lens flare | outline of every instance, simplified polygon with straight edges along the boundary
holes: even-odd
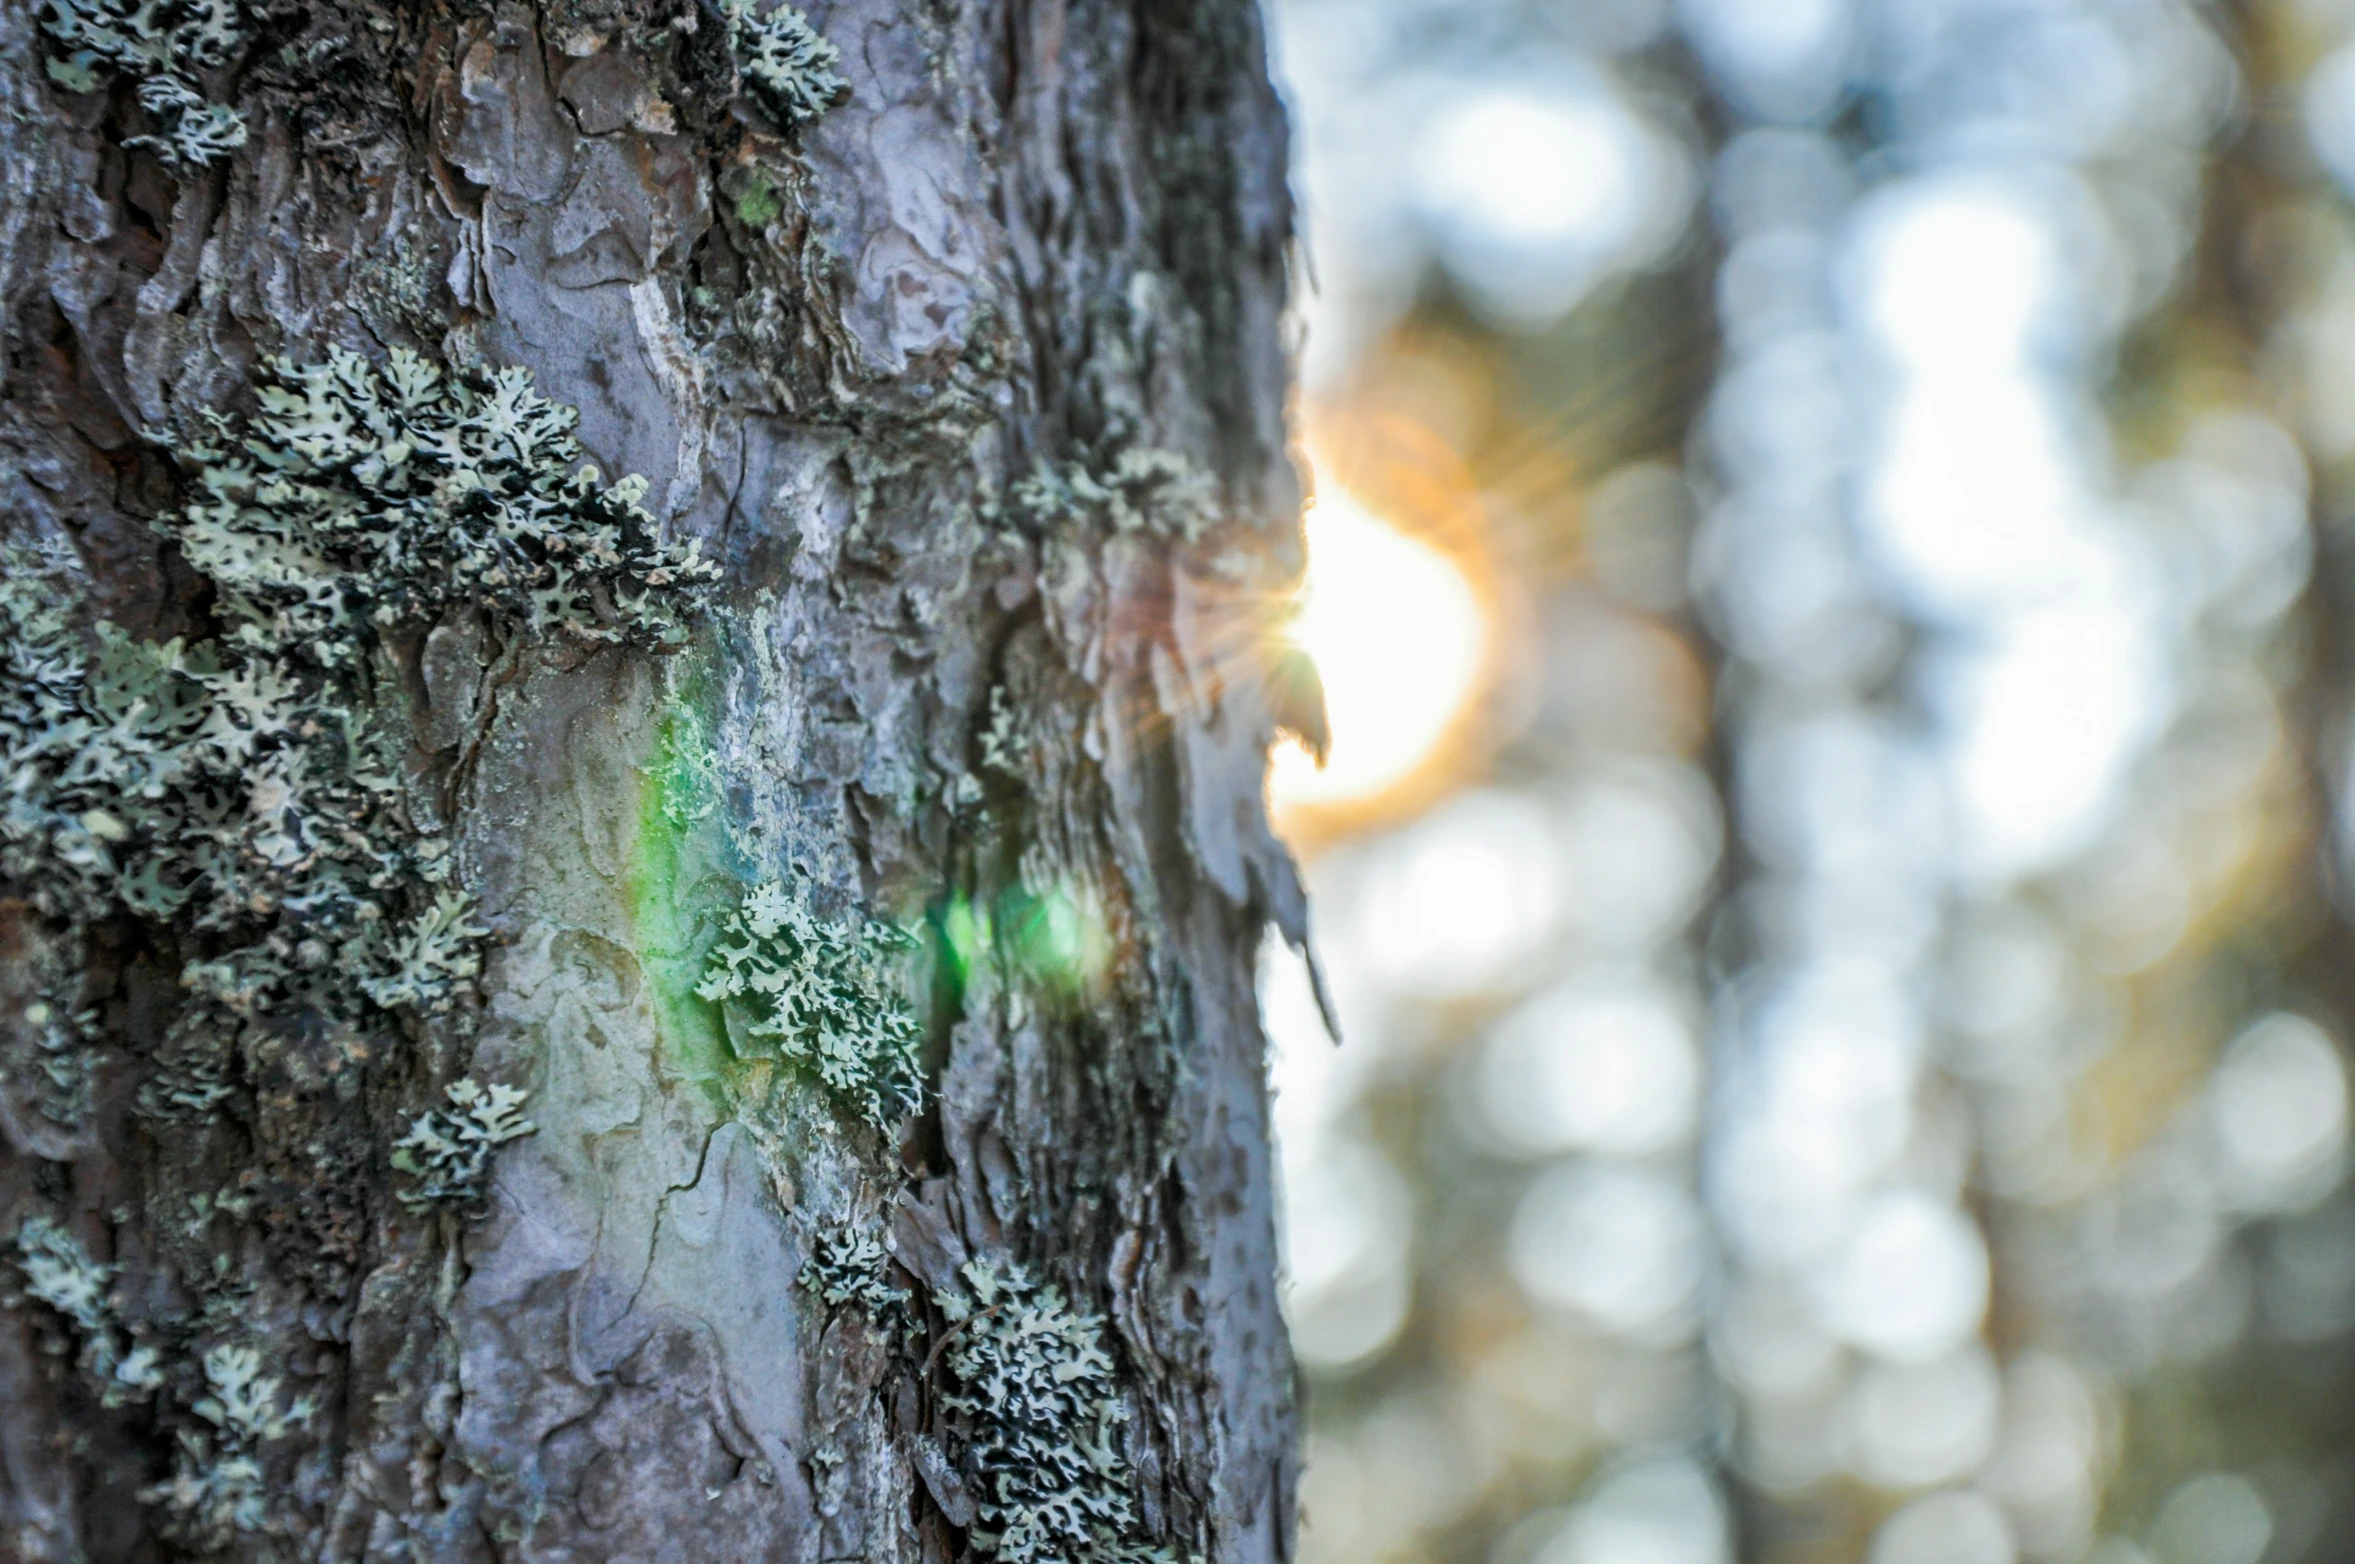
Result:
[[[1324,687],[1333,746],[1322,771],[1297,743],[1287,741],[1274,754],[1269,789],[1277,810],[1357,805],[1394,788],[1423,766],[1447,736],[1478,686],[1489,635],[1478,594],[1463,570],[1446,554],[1382,521],[1344,491],[1327,487],[1304,519],[1309,558],[1300,611],[1290,633],[1316,664]]]

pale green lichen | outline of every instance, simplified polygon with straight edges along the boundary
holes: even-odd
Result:
[[[93,642],[74,621],[70,560],[59,545],[0,547],[0,876],[21,887],[39,910],[51,918],[77,922],[104,916],[118,905],[156,916],[176,909],[186,893],[161,878],[160,859],[176,846],[186,824],[182,798],[191,770],[187,747],[204,724],[203,689],[173,672],[182,655],[178,642],[157,648],[101,626]]]
[[[318,364],[266,363],[250,420],[212,419],[209,438],[182,448],[199,497],[158,524],[211,583],[226,632],[217,643],[142,643],[102,624],[86,635],[70,617],[69,562],[60,549],[9,548],[0,571],[0,874],[71,929],[119,912],[158,920],[185,913],[210,948],[182,972],[190,1002],[171,1025],[141,1101],[153,1111],[203,1111],[222,1097],[228,1061],[241,1045],[266,1047],[285,1016],[307,1012],[346,1057],[392,1016],[445,1014],[478,976],[482,937],[465,894],[449,886],[450,847],[415,817],[403,778],[403,737],[375,718],[380,636],[460,608],[486,607],[509,634],[667,647],[682,638],[682,615],[718,575],[693,545],[667,545],[641,505],[642,479],[603,485],[582,459],[571,411],[538,395],[524,369],[447,373],[402,349],[381,367],[334,349]]]
[[[94,1262],[68,1230],[48,1217],[36,1215],[25,1218],[17,1234],[18,1265],[25,1279],[25,1293],[70,1321],[80,1339],[79,1363],[98,1385],[102,1402],[108,1407],[151,1398],[164,1382],[161,1360],[151,1347],[134,1342],[118,1317],[112,1291],[117,1269]]]
[[[1213,482],[1185,457],[1167,450],[1132,447],[1121,452],[1109,466],[1093,470],[1077,462],[1055,467],[1042,463],[1012,487],[1010,497],[1016,517],[1034,531],[1073,527],[1116,534],[1143,533],[1189,542],[1199,541],[1223,519]]]
[[[446,1206],[469,1215],[479,1211],[486,1196],[491,1165],[498,1146],[534,1132],[535,1126],[520,1113],[528,1093],[497,1082],[486,1088],[469,1078],[451,1084],[446,1090],[449,1108],[430,1110],[413,1120],[408,1134],[396,1144],[392,1159],[395,1168],[416,1178],[416,1188],[400,1192],[401,1203],[418,1212]]]
[[[0,878],[12,883],[46,916],[76,927],[126,899],[155,900],[123,851],[139,816],[119,809],[120,794],[161,795],[175,777],[168,720],[152,733],[135,712],[103,714],[117,681],[92,676],[93,655],[63,606],[72,598],[58,589],[67,564],[58,548],[0,547]],[[86,1045],[94,1015],[81,997],[79,940],[28,939],[19,956],[16,991],[28,997],[0,1052],[0,1085],[14,1101],[70,1135],[86,1127],[91,1103],[91,1062]],[[118,638],[100,643],[98,662],[120,656],[136,646]]]
[[[737,219],[752,230],[763,230],[783,211],[784,201],[776,185],[757,168],[745,168],[735,183],[732,191]]]
[[[204,1388],[187,1402],[185,1390],[162,1396],[167,1412],[177,1406],[202,1424],[178,1429],[172,1477],[141,1490],[141,1500],[164,1507],[167,1535],[210,1549],[220,1548],[236,1532],[260,1531],[268,1523],[271,1490],[264,1476],[263,1446],[309,1423],[316,1409],[307,1396],[281,1406],[281,1380],[262,1372],[262,1354],[252,1346],[216,1344],[199,1363]],[[79,1361],[107,1406],[156,1401],[173,1383],[159,1354],[149,1345],[134,1342],[118,1315],[112,1291],[117,1269],[96,1263],[59,1223],[37,1214],[22,1223],[16,1241],[26,1294],[69,1320],[81,1341]]]
[[[914,942],[886,922],[837,924],[820,917],[781,884],[770,881],[750,891],[714,946],[697,992],[703,999],[732,1005],[737,1024],[730,1031],[750,1053],[772,1052],[813,1072],[842,1108],[886,1133],[921,1104],[921,1075],[915,1051],[922,1033],[893,965]]]
[[[216,1345],[201,1360],[206,1389],[189,1410],[209,1427],[179,1429],[172,1477],[142,1491],[141,1499],[165,1507],[168,1534],[210,1549],[225,1546],[233,1533],[262,1531],[269,1519],[270,1495],[263,1464],[263,1446],[311,1422],[316,1407],[307,1396],[280,1407],[281,1380],[262,1372],[261,1355],[251,1346]]]
[[[6,1088],[24,1103],[24,1038],[50,1089],[42,1113],[85,1116],[97,1017],[81,991],[87,944],[110,919],[170,923],[186,1001],[166,1028],[139,1100],[151,1112],[205,1111],[229,1094],[239,1058],[251,1077],[299,1046],[304,1070],[332,1073],[384,1056],[380,1043],[420,1021],[458,1011],[479,977],[486,932],[454,878],[454,854],[413,797],[399,660],[436,618],[485,610],[493,636],[668,648],[683,639],[683,616],[718,574],[693,548],[664,544],[632,478],[606,487],[582,461],[570,411],[539,397],[524,370],[444,372],[403,351],[381,368],[337,350],[316,366],[266,363],[250,420],[211,419],[208,437],[180,448],[198,497],[157,523],[211,585],[218,640],[147,643],[88,617],[74,556],[56,542],[0,544],[0,888],[42,917],[33,949],[53,952],[57,973],[19,966]],[[273,1523],[262,1448],[310,1417],[308,1401],[282,1401],[255,1348],[217,1346],[202,1359],[203,1392],[173,1391],[179,1449],[172,1478],[143,1491],[175,1535],[205,1549]],[[96,1265],[56,1223],[35,1217],[15,1237],[26,1294],[69,1322],[83,1366],[109,1401],[157,1397],[174,1379],[115,1315],[112,1269]],[[496,1147],[529,1131],[518,1090],[467,1081],[448,1089],[450,1106],[414,1120],[393,1161],[418,1180],[408,1205],[478,1207]],[[203,1339],[221,1332],[227,1255],[216,1273],[194,1279],[206,1308],[174,1329]],[[207,1207],[241,1216],[243,1195]]]
[[[430,907],[384,950],[387,969],[361,980],[370,1001],[387,1010],[409,1009],[419,1014],[444,1014],[481,973],[481,946],[489,931],[471,922],[472,898],[444,888]]]
[[[97,1017],[94,1007],[76,1007],[62,997],[73,989],[72,980],[59,977],[45,995],[24,1006],[14,1035],[23,1052],[0,1056],[0,1069],[22,1102],[59,1131],[77,1135],[89,1127],[94,1107],[94,1060],[91,1048]]]
[[[1103,1318],[1071,1308],[1057,1288],[1037,1282],[1021,1266],[972,1261],[961,1270],[969,1291],[941,1290],[934,1298],[952,1324],[941,1357],[958,1388],[942,1397],[942,1406],[966,1418],[967,1470],[979,1478],[973,1541],[983,1553],[1006,1564],[1138,1564],[1169,1559],[1169,1553],[1142,1542],[1120,1430],[1128,1416],[1105,1343]]]
[[[165,1100],[181,1106],[210,1098],[205,1051],[187,1036],[238,1037],[291,1007],[312,1011],[346,1034],[364,1033],[377,1013],[443,1014],[478,976],[482,937],[465,894],[448,887],[448,843],[420,829],[408,805],[395,738],[371,719],[375,671],[369,659],[384,631],[427,624],[454,608],[489,608],[497,625],[527,638],[674,646],[687,608],[718,576],[693,544],[669,545],[641,505],[642,478],[603,485],[573,435],[576,413],[539,395],[523,368],[448,372],[402,348],[380,366],[339,348],[315,364],[267,360],[257,390],[258,412],[241,424],[215,416],[207,438],[182,449],[200,494],[161,525],[214,586],[223,642],[182,657],[175,668],[206,696],[193,748],[207,801],[181,855],[200,897],[197,927],[247,936],[217,958],[191,964],[183,981],[195,1000],[166,1049]]]
[[[151,148],[174,165],[201,166],[224,158],[247,141],[247,125],[234,108],[208,102],[191,77],[226,64],[243,37],[235,0],[44,0],[43,28],[64,52],[47,60],[48,76],[67,92],[91,93],[103,86],[102,72],[119,72],[136,79],[138,101],[159,127],[160,135],[132,137],[125,145]]]
[[[222,765],[199,768],[215,799],[183,856],[204,892],[198,924],[255,933],[226,955],[187,968],[193,1004],[165,1049],[166,1076],[152,1102],[204,1106],[214,1093],[203,1039],[237,1039],[294,1003],[357,1035],[383,1010],[443,1014],[478,974],[482,936],[465,896],[447,887],[447,844],[416,827],[400,778],[397,742],[373,721],[371,653],[386,630],[427,624],[454,608],[485,608],[514,635],[663,647],[681,642],[684,612],[719,574],[691,544],[666,544],[643,505],[643,477],[604,485],[578,445],[575,412],[536,393],[528,369],[445,371],[402,348],[377,365],[341,348],[312,364],[267,360],[250,420],[212,419],[209,436],[182,449],[199,495],[162,525],[211,584],[227,636],[180,662],[209,699],[197,740]]]
[[[1022,744],[1014,712],[1008,701],[1005,686],[999,685],[991,690],[988,721],[981,735],[981,759],[984,766],[1012,780],[1021,781],[1025,774],[1021,754]]]
[[[820,35],[802,12],[789,4],[777,4],[764,10],[758,0],[723,0],[731,47],[742,74],[756,98],[785,130],[795,129],[812,122],[849,93],[848,82],[839,74],[840,49]]]
[[[308,664],[315,646],[250,634],[221,643],[140,642],[101,622],[85,635],[68,612],[78,595],[61,551],[13,545],[0,554],[0,872],[78,945],[90,924],[119,913],[158,921],[184,914],[216,950],[187,963],[182,981],[191,998],[167,1035],[149,1106],[204,1107],[218,1100],[227,1051],[270,1015],[308,1009],[342,1033],[368,1029],[381,1009],[437,1010],[473,974],[464,938],[479,937],[448,890],[429,901],[411,890],[446,877],[446,846],[416,830],[406,812],[393,743],[364,719],[358,682]],[[54,1020],[83,1014],[67,993],[42,995]]]
[[[809,1255],[797,1274],[797,1283],[832,1308],[856,1306],[878,1321],[902,1315],[909,1295],[889,1277],[890,1254],[872,1234],[847,1226],[836,1231],[815,1234]]]
[[[268,360],[256,395],[261,409],[241,430],[215,419],[212,438],[186,449],[204,495],[168,526],[194,564],[214,581],[238,640],[306,649],[305,660],[322,667],[349,666],[368,628],[429,621],[456,604],[485,606],[531,635],[661,646],[678,642],[683,611],[719,574],[693,543],[668,545],[642,504],[647,482],[633,475],[606,487],[577,442],[575,410],[540,396],[522,367],[445,371],[416,354],[396,348],[382,368],[342,348],[311,365]]]

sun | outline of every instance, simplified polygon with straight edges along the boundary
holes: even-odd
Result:
[[[1325,485],[1304,518],[1308,563],[1291,637],[1315,662],[1324,687],[1332,744],[1323,769],[1296,741],[1280,744],[1272,758],[1269,795],[1278,813],[1362,806],[1396,789],[1424,768],[1454,728],[1479,687],[1490,639],[1488,617],[1471,579],[1450,556],[1379,518],[1344,490]]]

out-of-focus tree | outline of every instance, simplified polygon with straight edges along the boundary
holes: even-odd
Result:
[[[2355,490],[2355,18],[2308,3],[1880,3],[1341,7],[1277,0],[1320,282],[1308,363],[1321,491],[1422,541],[1472,584],[1487,626],[1473,704],[1420,766],[1344,800],[1276,783],[1325,908],[1326,958],[1350,1041],[1337,1055],[1295,1041],[1281,1073],[1296,1339],[1313,1382],[1306,1546],[1316,1557],[1983,1564],[2336,1558],[2355,1531],[2341,1476],[2355,1430],[2355,1199],[2345,1191],[2349,985],[2350,502]],[[1282,1036],[1301,1007],[1279,963],[1268,1003]]]

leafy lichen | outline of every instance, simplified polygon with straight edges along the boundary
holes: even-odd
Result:
[[[139,1100],[151,1113],[205,1112],[232,1092],[237,1074],[310,1088],[373,1059],[435,1017],[462,1036],[486,938],[436,810],[410,779],[417,756],[403,664],[435,621],[456,615],[510,646],[549,639],[666,649],[683,640],[685,615],[718,574],[695,551],[662,540],[634,478],[607,485],[582,461],[571,411],[537,395],[525,370],[446,372],[405,351],[379,366],[338,350],[312,366],[269,360],[249,419],[219,419],[178,451],[196,498],[157,523],[211,586],[217,638],[148,643],[88,615],[75,556],[58,543],[0,543],[0,890],[34,915],[9,988],[8,1092],[56,1120],[86,1113],[101,993],[85,994],[93,940],[119,941],[128,920],[171,926],[149,948],[177,953],[184,1001],[166,1026]],[[180,1443],[171,1478],[142,1491],[173,1535],[204,1549],[274,1523],[263,1447],[310,1417],[308,1401],[286,1404],[255,1347],[217,1346],[200,1361],[160,1361],[116,1316],[112,1268],[96,1265],[56,1223],[34,1217],[15,1236],[26,1294],[66,1319],[81,1363],[106,1399],[156,1399]],[[520,1091],[463,1080],[447,1089],[449,1105],[412,1120],[393,1161],[417,1180],[405,1204],[479,1209],[495,1148],[527,1132]],[[205,1297],[208,1323],[178,1322],[178,1339],[219,1336],[220,1274],[181,1277]],[[25,1090],[26,1059],[41,1066],[43,1093]]]
[[[168,1534],[211,1550],[225,1545],[232,1533],[261,1531],[269,1521],[271,1490],[264,1473],[263,1446],[310,1422],[315,1407],[307,1396],[281,1404],[282,1381],[262,1371],[262,1354],[252,1345],[216,1344],[191,1368],[172,1374],[155,1348],[134,1341],[118,1315],[112,1289],[117,1270],[93,1261],[75,1238],[53,1219],[37,1215],[25,1219],[17,1234],[18,1264],[25,1278],[25,1294],[65,1317],[81,1340],[79,1361],[107,1406],[158,1401],[168,1414],[196,1420],[177,1431],[172,1476],[141,1491],[141,1499],[164,1508]],[[201,1389],[174,1389],[175,1378],[201,1376]]]
[[[478,975],[483,935],[466,894],[450,885],[450,844],[416,816],[403,781],[402,739],[376,716],[381,636],[466,606],[522,637],[669,647],[681,638],[683,613],[717,576],[693,545],[667,545],[639,501],[642,479],[603,485],[573,436],[574,412],[539,396],[524,369],[448,373],[401,349],[382,368],[338,349],[313,366],[270,360],[249,421],[212,420],[209,437],[182,449],[199,495],[159,524],[211,583],[226,633],[216,642],[148,644],[101,623],[86,633],[71,617],[70,562],[61,549],[11,545],[0,561],[0,874],[71,931],[119,913],[158,920],[184,915],[208,948],[182,972],[189,1001],[171,1027],[143,1101],[154,1111],[204,1110],[220,1099],[227,1061],[240,1046],[264,1047],[289,1015],[312,1015],[337,1052],[355,1054],[395,1016],[445,1014]],[[47,996],[52,1017],[78,1015],[70,994]]]
[[[797,1275],[798,1284],[832,1308],[856,1306],[878,1321],[902,1315],[909,1295],[889,1277],[890,1255],[872,1234],[847,1226],[839,1230],[815,1235],[810,1253]]]
[[[1108,466],[1095,470],[1076,462],[1054,467],[1043,463],[1013,485],[1010,496],[1017,517],[1037,531],[1074,527],[1117,534],[1146,533],[1187,542],[1198,541],[1222,520],[1214,484],[1193,463],[1180,454],[1161,449],[1129,447]]]
[[[23,1007],[13,1037],[18,1047],[0,1055],[0,1081],[14,1088],[27,1107],[60,1131],[72,1136],[88,1130],[94,1109],[94,1060],[90,1044],[97,1018],[94,1008],[76,1008],[63,998],[76,986],[71,979],[41,968],[54,968],[55,960],[35,958],[30,963],[45,980],[44,992]]]
[[[325,669],[350,665],[368,628],[428,621],[455,604],[485,605],[532,636],[661,646],[676,643],[686,603],[718,576],[694,543],[667,546],[641,503],[648,485],[635,475],[605,486],[578,444],[575,410],[541,396],[523,367],[445,371],[415,353],[396,348],[381,368],[347,350],[333,349],[317,364],[269,360],[257,393],[261,410],[240,431],[216,419],[212,439],[188,448],[204,494],[169,527],[193,563],[215,582],[240,641],[308,649],[305,660]]]
[[[486,1088],[469,1078],[452,1083],[446,1090],[449,1108],[430,1110],[413,1120],[408,1134],[395,1145],[392,1165],[418,1180],[415,1188],[401,1192],[401,1202],[417,1212],[445,1206],[469,1214],[479,1211],[486,1195],[491,1164],[498,1146],[533,1132],[535,1126],[520,1113],[528,1094],[520,1089],[496,1083]]]
[[[203,725],[202,687],[174,671],[182,656],[178,643],[156,648],[101,626],[94,646],[73,618],[69,559],[60,547],[12,544],[0,549],[0,876],[24,888],[35,907],[50,917],[74,922],[104,916],[118,905],[149,913],[169,913],[186,895],[161,877],[160,856],[176,848],[186,822],[180,800],[192,765],[188,747]]]
[[[958,1386],[942,1404],[967,1418],[967,1469],[980,1477],[973,1540],[982,1551],[1005,1564],[1165,1564],[1170,1555],[1139,1540],[1129,1463],[1119,1443],[1128,1412],[1119,1392],[1101,1317],[1073,1309],[1054,1286],[1040,1284],[1019,1266],[972,1261],[961,1271],[970,1291],[939,1291],[935,1300],[952,1323],[942,1359]]]
[[[207,1548],[221,1548],[233,1533],[261,1531],[268,1522],[271,1491],[264,1477],[263,1446],[310,1422],[316,1408],[308,1397],[280,1406],[281,1380],[263,1372],[260,1352],[249,1345],[215,1345],[201,1359],[205,1390],[189,1409],[205,1426],[179,1429],[172,1477],[142,1491],[142,1498],[165,1508],[169,1533]]]
[[[131,138],[127,145],[149,147],[174,165],[201,166],[224,158],[247,141],[247,125],[235,109],[207,101],[192,77],[225,65],[243,37],[235,0],[44,0],[43,28],[63,51],[47,59],[47,73],[56,84],[73,93],[92,93],[103,85],[102,70],[135,77],[139,102],[157,124],[160,134]]]
[[[702,999],[734,1005],[743,1041],[753,1051],[769,1050],[814,1072],[842,1108],[886,1133],[921,1104],[921,1079],[916,1050],[922,1032],[891,963],[913,945],[906,933],[876,920],[841,925],[820,917],[781,884],[769,881],[749,892],[711,951],[698,992]]]
[[[445,888],[407,928],[384,948],[382,962],[375,974],[362,979],[362,988],[372,1002],[388,1011],[407,1009],[420,1015],[445,1014],[481,973],[481,944],[489,931],[471,922],[472,900],[466,894]]]
[[[763,10],[758,0],[724,0],[730,43],[742,75],[763,107],[788,131],[813,122],[849,92],[848,82],[839,74],[840,49],[820,35],[800,9],[780,3]]]
[[[79,1362],[98,1385],[103,1403],[110,1406],[151,1398],[164,1382],[160,1358],[149,1346],[133,1343],[117,1314],[112,1292],[116,1268],[95,1263],[67,1229],[48,1217],[35,1215],[24,1219],[17,1236],[18,1264],[25,1278],[25,1293],[70,1321],[80,1339]]]
[[[1021,757],[1022,743],[1014,710],[1009,703],[1005,686],[1001,684],[991,688],[988,721],[981,735],[981,759],[984,766],[1018,782],[1025,777],[1025,768]]]

